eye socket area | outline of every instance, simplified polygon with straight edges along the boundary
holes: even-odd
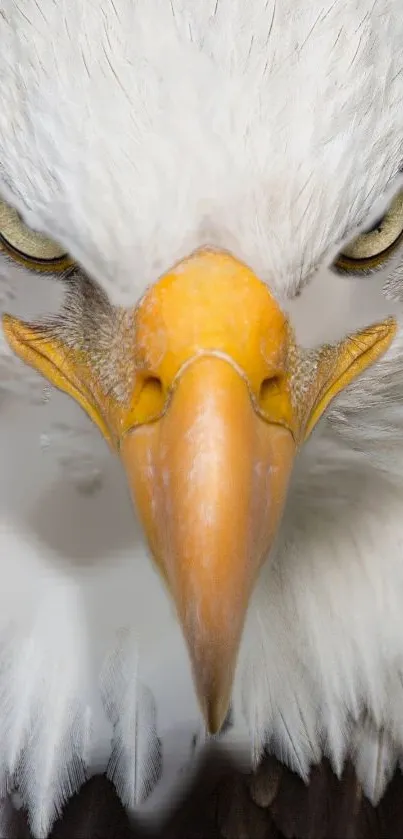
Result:
[[[354,274],[365,273],[380,269],[403,243],[403,189],[395,197],[385,215],[368,229],[364,231],[343,249],[332,266],[337,272]],[[30,269],[44,272],[61,273],[73,266],[74,262],[61,246],[47,237],[27,227],[21,219],[17,211],[0,199],[0,250],[4,250],[10,257]]]
[[[30,269],[45,272],[60,273],[71,267],[74,263],[61,246],[45,236],[27,227],[21,219],[17,211],[0,199],[0,249],[7,253],[10,257]]]
[[[333,267],[340,272],[357,274],[365,273],[382,268],[393,254],[403,243],[403,189],[394,198],[390,206],[382,218],[375,223],[368,229],[364,231],[348,245],[344,248],[337,258]]]

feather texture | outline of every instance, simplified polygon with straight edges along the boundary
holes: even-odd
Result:
[[[223,247],[245,261],[283,298],[292,297],[327,255],[375,210],[403,161],[403,85],[401,73],[402,18],[400,0],[382,0],[381,7],[372,0],[304,0],[296,7],[293,0],[206,0],[201,4],[182,0],[123,0],[113,8],[106,0],[61,2],[25,0],[3,0],[0,24],[2,106],[0,120],[0,192],[17,207],[29,225],[57,239],[117,302],[129,306],[161,272],[202,244]]]
[[[161,757],[156,725],[156,710],[153,695],[139,680],[138,669],[138,654],[134,640],[130,637],[123,637],[107,663],[104,670],[101,689],[104,694],[107,712],[114,726],[114,743],[108,766],[108,775],[115,784],[123,804],[130,809],[134,809],[149,795],[159,778]]]
[[[46,837],[54,820],[60,813],[65,800],[79,788],[85,779],[82,757],[88,737],[81,703],[78,699],[78,686],[85,683],[80,670],[84,658],[81,653],[85,640],[85,627],[80,614],[80,606],[74,586],[70,588],[67,579],[55,579],[53,574],[42,576],[38,567],[42,585],[35,585],[35,578],[31,582],[36,589],[37,607],[33,610],[28,597],[27,610],[31,617],[25,614],[23,625],[11,611],[10,623],[6,622],[3,608],[1,635],[2,647],[0,662],[2,766],[3,788],[8,777],[17,784],[24,802],[31,814],[31,825],[36,837]],[[10,558],[4,571],[7,581],[18,564],[18,556],[24,561],[24,548],[21,540],[13,544],[11,527],[6,536]],[[29,571],[23,561],[15,579]],[[57,633],[51,631],[56,622],[58,627]],[[19,598],[25,586],[20,585]],[[8,596],[13,597],[9,585]],[[4,527],[1,539],[4,545]]]
[[[378,804],[382,797],[386,787],[393,776],[396,766],[397,751],[395,743],[387,732],[374,726],[369,720],[365,719],[356,728],[353,738],[356,744],[352,748],[352,753],[354,757],[354,762],[365,793],[371,801]]]

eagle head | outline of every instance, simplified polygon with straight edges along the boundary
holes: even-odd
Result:
[[[57,387],[74,397],[95,423],[120,458],[156,564],[174,600],[190,656],[197,694],[209,733],[217,733],[227,716],[238,650],[248,603],[262,563],[270,551],[279,523],[295,456],[334,396],[386,351],[396,331],[395,321],[390,318],[332,345],[304,351],[296,343],[292,328],[271,292],[248,267],[226,252],[202,249],[173,267],[145,292],[139,304],[131,309],[117,309],[86,280],[72,276],[64,310],[52,321],[32,325],[6,315],[3,319],[4,334],[13,350]]]

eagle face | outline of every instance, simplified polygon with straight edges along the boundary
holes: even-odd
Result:
[[[4,313],[2,330],[10,348],[84,409],[122,463],[153,562],[174,605],[186,646],[200,708],[209,733],[219,732],[231,703],[246,721],[256,755],[266,743],[303,774],[325,749],[338,767],[356,743],[357,732],[387,728],[395,755],[399,700],[392,663],[401,660],[397,557],[399,504],[403,480],[401,398],[402,343],[399,304],[402,294],[403,200],[399,175],[403,159],[402,15],[398,2],[335,2],[271,3],[205,2],[201,10],[178,0],[96,4],[10,3],[0,15],[2,105],[0,119],[0,246],[7,272],[33,288],[41,274],[62,280],[63,299],[53,312],[44,297],[45,317],[30,321]],[[390,558],[382,601],[380,553],[387,543]],[[394,681],[388,700],[373,683],[375,671],[384,684]],[[384,627],[379,640],[374,635],[374,614]],[[68,723],[58,722],[61,737]]]
[[[112,447],[120,453],[153,556],[173,596],[189,650],[197,692],[209,732],[215,734],[222,726],[228,712],[237,654],[249,599],[261,566],[270,550],[279,522],[294,458],[334,396],[383,353],[396,335],[397,324],[391,317],[335,344],[304,352],[297,346],[290,325],[266,286],[245,266],[226,253],[203,250],[175,266],[149,290],[135,309],[117,311],[96,292],[85,296],[81,279],[74,281],[65,308],[53,322],[30,325],[5,314],[2,327],[12,349],[59,388],[75,398],[94,420]]]

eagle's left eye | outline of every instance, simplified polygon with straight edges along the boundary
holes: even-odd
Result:
[[[57,243],[38,233],[29,229],[22,221],[18,213],[4,202],[0,200],[0,250],[2,249],[11,257],[31,269],[40,271],[59,272],[66,270],[72,263],[71,259]]]
[[[354,273],[367,272],[381,268],[388,259],[403,242],[403,190],[395,196],[386,214],[367,230],[363,232],[346,247],[339,255],[334,265],[335,269],[345,272]]]

